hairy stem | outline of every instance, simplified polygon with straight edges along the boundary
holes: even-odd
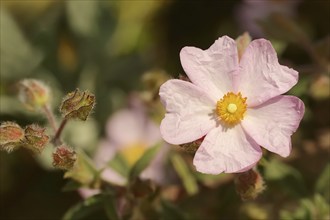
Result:
[[[57,127],[55,118],[53,113],[50,109],[48,105],[45,105],[43,108],[45,114],[49,122],[49,123],[55,133],[57,131]]]
[[[53,142],[54,145],[57,146],[62,144],[62,142],[60,138],[62,132],[67,122],[67,119],[64,118],[61,123],[60,126],[56,132],[56,133],[52,142]]]

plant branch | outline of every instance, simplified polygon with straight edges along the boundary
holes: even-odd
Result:
[[[50,109],[48,105],[45,105],[43,108],[45,114],[49,122],[49,123],[55,133],[57,131],[57,127],[56,122],[54,115]]]
[[[55,146],[63,144],[62,143],[62,142],[60,138],[60,137],[65,126],[67,122],[67,119],[64,118],[61,123],[60,126],[56,132],[56,133],[52,142],[53,142]]]

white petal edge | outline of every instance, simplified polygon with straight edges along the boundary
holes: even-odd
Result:
[[[257,143],[244,132],[240,125],[236,125],[234,128],[228,128],[218,127],[211,130],[206,136],[203,142],[197,151],[194,157],[193,163],[198,171],[203,173],[216,175],[223,172],[228,173],[234,173],[243,172],[252,167],[259,161],[262,155],[261,149]]]
[[[259,105],[270,99],[286,92],[296,84],[298,80],[298,72],[285,66],[280,65],[275,51],[270,42],[264,39],[259,39],[251,42],[244,53],[240,62],[240,73],[237,87],[244,97],[247,97],[247,103],[250,107]]]
[[[174,144],[181,144],[191,142],[198,139],[203,136],[216,126],[216,122],[214,110],[216,103],[203,91],[192,83],[180,80],[169,80],[161,86],[159,94],[162,102],[165,107],[167,112],[161,123],[160,130],[163,139],[169,143]]]
[[[184,47],[180,53],[180,58],[182,66],[192,83],[196,85],[205,91],[216,101],[229,91],[233,91],[233,83],[238,73],[238,58],[236,41],[227,36],[223,36],[214,42],[214,43],[208,50],[204,50],[194,47]]]
[[[261,146],[272,152],[276,153],[283,157],[289,156],[291,149],[291,136],[297,129],[304,114],[304,103],[299,98],[292,96],[279,96],[270,100],[255,108],[248,108],[245,117],[242,122],[242,125],[245,131]]]

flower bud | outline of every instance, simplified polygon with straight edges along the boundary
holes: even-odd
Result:
[[[200,146],[203,141],[205,137],[204,135],[203,137],[195,141],[188,143],[180,145],[180,147],[182,147],[186,152],[191,153],[195,153]]]
[[[89,115],[93,108],[95,103],[95,96],[91,93],[87,91],[82,92],[78,89],[74,90],[76,91],[67,94],[62,102],[60,109],[60,111],[65,119],[76,118],[85,121]]]
[[[321,75],[317,77],[317,78],[313,80],[309,90],[310,95],[315,99],[318,100],[325,100],[330,97],[330,90],[329,92],[330,84],[330,77],[326,75]]]
[[[34,111],[39,109],[46,105],[50,100],[50,95],[49,88],[42,82],[38,80],[32,79],[26,79],[19,82],[19,98],[21,102],[25,104],[27,108]]]
[[[242,55],[243,55],[245,50],[250,43],[251,41],[251,37],[248,32],[246,32],[242,35],[241,35],[236,39],[237,49],[239,60],[241,59]]]
[[[250,170],[242,173],[237,174],[236,178],[235,179],[235,184],[237,193],[241,196],[242,200],[246,200],[255,199],[265,188],[264,182],[262,177],[259,172],[253,169]]]
[[[77,159],[76,152],[72,149],[64,145],[60,145],[62,146],[57,147],[54,153],[53,154],[53,166],[60,169],[65,170],[70,170],[74,165]]]
[[[143,101],[147,104],[154,104],[155,100],[159,99],[159,94],[158,96],[160,86],[169,79],[170,79],[169,75],[163,70],[150,70],[142,75],[142,79],[141,80],[143,88],[143,90],[140,94],[141,97]]]
[[[36,125],[33,124],[28,126],[25,129],[25,134],[23,142],[23,146],[32,151],[35,153],[41,153],[45,147],[49,140],[49,135],[48,137],[45,133],[45,128],[42,128]]]
[[[7,151],[8,153],[16,149],[21,146],[21,141],[23,140],[24,136],[24,131],[18,124],[11,122],[2,122],[0,126],[0,149],[3,150]]]
[[[76,161],[71,170],[65,171],[64,178],[69,178],[74,180],[86,186],[93,186],[93,188],[98,188],[100,185],[100,177],[99,173],[94,166],[93,162],[91,160],[84,152],[80,150],[79,152],[79,150],[75,153]]]

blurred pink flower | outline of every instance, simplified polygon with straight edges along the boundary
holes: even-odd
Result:
[[[236,11],[236,17],[243,30],[243,31],[247,31],[254,37],[264,37],[264,33],[258,24],[258,21],[262,21],[272,14],[275,13],[279,13],[285,16],[293,17],[298,6],[301,0],[268,0],[264,1],[260,0],[244,0],[239,6]]]
[[[143,105],[138,101],[140,100],[132,99],[130,104],[133,105],[131,109],[123,109],[113,114],[108,120],[106,128],[107,139],[101,141],[99,148],[97,150],[93,159],[97,168],[100,169],[104,169],[101,175],[102,179],[109,182],[120,185],[125,185],[128,180],[106,164],[119,152],[123,158],[130,167],[142,156],[146,149],[154,146],[158,143],[162,141],[158,125],[148,118]],[[150,179],[160,184],[164,183],[166,179],[164,165],[166,157],[166,153],[169,149],[167,144],[164,141],[164,144],[149,166],[142,172],[141,177],[143,179]],[[81,196],[84,198],[94,195],[101,191],[84,188],[79,190]]]
[[[173,79],[168,81],[161,86],[160,93],[161,100],[167,111],[166,115],[161,124],[161,134],[166,141],[172,144],[182,144],[191,142],[206,136],[195,154],[193,162],[199,172],[211,174],[243,172],[254,166],[262,156],[261,146],[284,157],[289,156],[291,149],[291,136],[296,130],[304,114],[304,103],[299,99],[292,96],[280,95],[286,92],[298,82],[298,72],[285,66],[280,65],[275,51],[270,42],[264,39],[255,40],[250,43],[240,59],[238,58],[236,41],[225,36],[220,38],[208,49],[204,51],[194,47],[184,47],[180,53],[181,64],[191,82]]]
[[[106,127],[107,139],[103,140],[95,155],[94,160],[98,168],[104,168],[109,161],[114,157],[116,153],[120,152],[130,167],[141,157],[147,148],[154,146],[162,140],[158,125],[148,118],[144,108],[137,100],[131,100],[134,106],[130,109],[123,109],[113,114],[108,121]],[[141,177],[147,179],[151,179],[161,184],[164,178],[163,173],[163,166],[165,158],[165,153],[168,148],[166,143],[164,145],[147,169],[142,172]],[[122,185],[126,182],[125,178],[112,169],[106,168],[102,174],[103,179],[107,180],[114,183]]]

